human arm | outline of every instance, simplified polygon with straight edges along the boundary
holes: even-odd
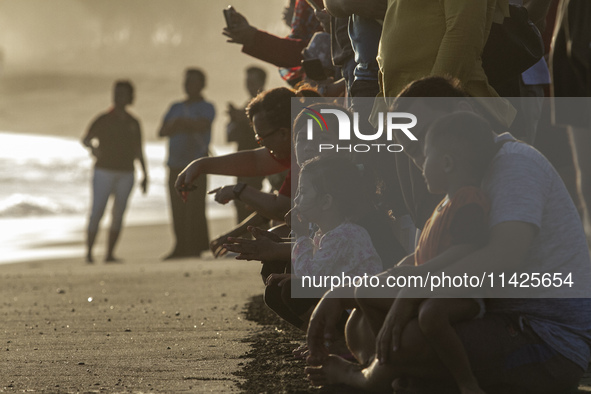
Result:
[[[347,17],[353,14],[372,19],[384,19],[388,2],[387,0],[324,0],[325,7],[332,16],[343,18]]]
[[[271,232],[258,228],[249,226],[248,231],[253,235],[254,239],[233,238],[233,237],[228,238],[228,243],[223,246],[229,251],[241,254],[235,258],[241,260],[257,260],[261,261],[276,260],[289,260],[291,257],[291,243],[287,242]]]
[[[229,38],[226,42],[241,44],[243,45],[242,52],[261,60],[273,64],[278,67],[299,67],[302,59],[301,51],[306,47],[307,43],[301,39],[283,38],[278,37],[260,30],[250,25],[244,16],[235,11],[232,14],[232,28],[225,27],[222,34]]]
[[[147,168],[144,157],[143,144],[141,130],[138,122],[137,127],[138,134],[135,149],[135,157],[140,163],[143,175],[143,178],[140,184],[143,194],[146,194],[148,189],[148,173]]]
[[[250,215],[230,231],[218,237],[210,242],[210,249],[216,258],[225,255],[229,249],[226,248],[224,244],[229,243],[228,238],[235,238],[245,234],[250,226],[257,227],[269,223],[269,219],[255,212]]]
[[[510,142],[502,146],[509,153],[497,155],[489,172],[484,188],[491,203],[491,209],[488,218],[490,224],[487,241],[477,250],[446,268],[446,273],[471,272],[517,271],[521,270],[530,248],[543,225],[552,226],[552,223],[544,224],[545,213],[549,208],[549,194],[553,186],[551,166],[526,153],[529,149],[526,145],[514,142]],[[511,154],[512,149],[518,146],[523,148],[523,154]],[[431,260],[424,265],[430,265]]]
[[[98,128],[97,124],[100,122],[101,118],[98,118],[93,122],[86,133],[82,138],[81,142],[84,147],[89,148],[92,155],[96,158],[98,158],[100,154],[100,146],[98,140],[97,142],[98,136],[98,131],[97,133]]]
[[[236,176],[258,176],[275,174],[285,170],[286,168],[276,160],[266,148],[258,148],[258,149],[242,151],[222,156],[212,157],[204,157],[191,162],[179,175],[175,184],[176,190],[182,190],[184,186],[192,184],[200,175],[210,174]]]
[[[255,35],[258,30],[256,27],[250,25],[247,19],[240,13],[236,11],[233,7],[229,7],[230,17],[230,26],[226,26],[221,33],[228,38],[227,42],[245,45],[249,45],[255,40]]]
[[[484,187],[491,202],[491,211],[489,218],[491,226],[486,244],[473,252],[458,258],[455,262],[444,261],[446,256],[437,256],[443,259],[434,258],[417,268],[426,272],[434,272],[445,268],[445,274],[450,277],[458,276],[462,277],[475,275],[480,278],[484,273],[507,272],[515,272],[522,269],[539,230],[542,227],[544,212],[548,210],[547,204],[548,192],[552,186],[550,169],[537,159],[528,159],[525,154],[511,154],[510,145],[503,145],[509,147],[508,153],[501,155],[495,159]],[[458,292],[466,289],[439,288],[438,296],[456,297]],[[407,288],[398,295],[400,299],[413,295]],[[409,302],[401,300],[398,307],[412,307]],[[395,323],[397,332],[401,332],[405,322]],[[444,253],[456,253],[456,250],[451,249]],[[406,313],[407,317],[413,313]]]
[[[440,255],[415,269],[416,273],[424,275],[428,272],[437,272],[445,268],[445,274],[451,277],[476,274],[479,276],[484,272],[506,271],[511,272],[519,269],[523,264],[526,255],[538,230],[534,225],[524,222],[500,222],[492,228],[488,244],[484,247],[472,252],[468,251],[474,246],[468,245],[458,245],[450,248]],[[380,362],[387,362],[387,355],[391,349],[401,346],[400,339],[403,329],[410,320],[417,315],[421,298],[412,298],[412,289],[402,289],[387,315],[376,341],[376,348]],[[453,289],[446,289],[448,298],[456,295]]]
[[[392,350],[397,350],[401,346],[400,339],[403,329],[413,318],[417,316],[420,305],[424,299],[416,298],[405,298],[397,297],[392,304],[385,318],[382,326],[376,337],[376,357],[380,364],[386,364],[388,361],[388,356]]]
[[[301,66],[301,62],[303,58],[301,51],[307,47],[308,42],[300,39],[294,39],[286,37],[282,38],[257,29],[251,44],[242,46],[242,52],[258,59],[279,67],[289,68]]]
[[[225,204],[236,199],[250,206],[256,211],[264,216],[274,220],[278,220],[282,221],[285,215],[291,209],[291,199],[287,196],[271,193],[261,191],[246,184],[238,196],[234,192],[236,185],[229,185],[209,191],[209,194],[215,193],[215,199],[218,203]]]

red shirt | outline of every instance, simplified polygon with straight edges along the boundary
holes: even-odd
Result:
[[[490,211],[490,204],[482,189],[475,187],[463,187],[455,193],[450,200],[446,198],[440,203],[426,223],[421,234],[415,253],[415,265],[421,265],[439,255],[453,245],[464,244],[473,244],[480,245],[486,242],[488,234],[488,218]]]
[[[296,155],[291,154],[289,158],[283,159],[280,160],[271,154],[272,158],[286,168],[284,169],[289,169],[289,170],[283,183],[278,192],[281,195],[287,196],[291,198],[292,182],[292,169],[296,169],[296,178],[299,173],[299,168],[296,162],[291,159]]]
[[[312,36],[318,31],[322,31],[322,27],[314,15],[314,10],[309,6],[305,0],[297,0],[294,11],[294,17],[291,26],[291,31],[288,37],[283,38],[258,30],[251,44],[243,46],[242,52],[256,58],[275,65],[275,66],[289,68],[301,66],[302,56],[302,50],[306,48]],[[323,9],[323,2],[319,0],[314,1]]]

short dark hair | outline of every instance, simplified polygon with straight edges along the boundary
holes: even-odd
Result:
[[[199,78],[200,78],[202,85],[205,86],[206,82],[206,78],[205,74],[201,69],[197,68],[187,68],[185,74],[186,76],[193,75],[191,76],[196,76]]]
[[[319,98],[324,97],[320,93],[317,88],[306,82],[298,82],[295,86],[297,96],[300,97],[307,98],[305,97],[312,98]]]
[[[292,90],[284,87],[279,87],[261,92],[250,101],[246,108],[247,115],[252,123],[254,115],[261,113],[265,113],[265,118],[271,127],[276,128],[286,128],[289,130],[291,126],[291,98],[296,97],[296,93]]]
[[[472,173],[475,179],[481,180],[485,175],[488,169],[496,151],[493,130],[489,122],[482,117],[472,112],[466,111],[459,111],[442,117],[434,122],[427,132],[426,138],[431,144],[450,156],[465,169]]]
[[[432,76],[419,79],[410,83],[399,93],[398,98],[403,98],[403,100],[398,100],[393,103],[396,110],[405,110],[415,101],[410,98],[422,98],[426,97],[435,98],[461,98],[470,97],[463,87],[459,79],[449,76]],[[425,100],[426,105],[431,107],[435,104],[442,110],[452,111],[455,100]]]
[[[254,75],[261,80],[263,84],[265,83],[267,78],[267,74],[265,70],[259,67],[253,66],[251,66],[246,69],[246,73],[248,74],[252,74]]]
[[[114,88],[122,88],[127,89],[131,96],[135,95],[134,94],[134,87],[132,83],[128,80],[116,80],[114,84]]]

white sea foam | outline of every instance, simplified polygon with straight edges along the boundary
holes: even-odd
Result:
[[[34,246],[50,242],[68,242],[81,237],[90,205],[90,191],[92,171],[92,158],[76,139],[4,132],[0,132],[0,262],[15,261],[15,256],[35,257],[28,253],[22,254],[24,250],[40,252]],[[164,142],[146,143],[145,152],[150,178],[149,193],[144,195],[135,187],[129,202],[126,220],[127,225],[157,223],[165,223],[169,221],[167,174],[165,167],[166,146]],[[207,197],[207,214],[209,219],[232,217],[234,213],[232,207],[215,204],[211,195]],[[209,176],[209,189],[234,182],[232,177]],[[228,147],[214,147],[217,155],[231,152]],[[108,225],[110,216],[106,213],[102,225]]]
[[[43,216],[61,214],[71,214],[81,212],[82,208],[81,205],[75,206],[57,202],[45,197],[40,197],[17,193],[11,195],[0,203],[0,218],[7,217],[9,218],[31,216]]]

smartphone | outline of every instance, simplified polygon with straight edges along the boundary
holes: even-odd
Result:
[[[322,81],[328,78],[324,70],[324,67],[319,59],[309,59],[302,61],[302,66],[308,78],[317,81]]]
[[[224,9],[223,10],[224,17],[226,22],[227,28],[230,29],[233,27],[232,18],[232,14],[234,11],[234,10],[233,6],[230,5]]]
[[[317,5],[314,1],[315,0],[306,0],[306,1],[310,7],[312,7],[315,11],[319,11],[323,9]]]

